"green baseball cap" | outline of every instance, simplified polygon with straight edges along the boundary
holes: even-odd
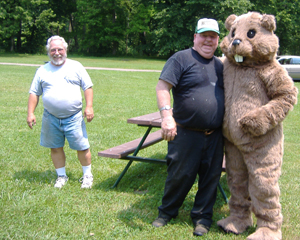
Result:
[[[196,28],[195,33],[200,33],[208,31],[213,31],[219,34],[220,34],[219,29],[218,23],[215,19],[201,18],[203,19],[199,19]]]

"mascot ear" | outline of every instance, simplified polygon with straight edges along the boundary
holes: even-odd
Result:
[[[269,31],[275,31],[276,29],[276,24],[275,17],[273,15],[263,14],[261,21],[261,23],[262,27]]]
[[[225,22],[225,26],[228,31],[230,31],[231,27],[233,23],[237,17],[237,16],[233,14],[231,15],[227,18]]]

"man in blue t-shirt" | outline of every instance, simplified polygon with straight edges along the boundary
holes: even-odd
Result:
[[[194,38],[194,44],[192,48],[178,52],[168,59],[163,69],[156,87],[158,105],[162,119],[162,137],[168,141],[168,153],[167,157],[168,171],[162,204],[159,208],[159,216],[151,225],[158,227],[166,225],[170,220],[178,215],[178,211],[194,183],[197,176],[199,176],[197,193],[195,197],[194,205],[191,211],[191,217],[195,226],[194,235],[201,236],[207,233],[212,223],[213,206],[216,199],[216,192],[222,169],[223,151],[223,139],[221,126],[224,112],[223,66],[220,60],[213,55],[218,46],[219,34],[219,28],[216,20],[204,18],[198,21]],[[171,103],[170,89],[173,94],[173,109],[170,107]]]
[[[60,188],[65,185],[68,180],[65,168],[65,163],[66,159],[63,147],[65,142],[66,137],[71,148],[77,151],[78,158],[82,166],[83,174],[81,180],[81,188],[92,188],[93,176],[91,172],[91,156],[90,147],[83,118],[86,117],[87,122],[91,122],[94,116],[93,107],[93,95],[92,82],[84,67],[78,62],[73,60],[67,59],[67,49],[68,45],[62,36],[54,36],[48,39],[46,47],[50,61],[38,69],[32,82],[29,93],[27,123],[31,130],[36,123],[36,119],[34,112],[39,100],[39,96],[42,95],[44,110],[42,122],[40,145],[51,149],[51,157],[58,176],[54,185],[54,187]],[[84,92],[86,106],[84,112],[84,116],[82,116],[82,103],[81,88]]]

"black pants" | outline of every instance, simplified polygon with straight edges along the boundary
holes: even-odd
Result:
[[[187,195],[194,183],[198,174],[199,175],[198,188],[193,207],[191,211],[191,217],[194,224],[200,223],[210,227],[212,222],[213,206],[216,199],[217,187],[222,170],[223,152],[223,138],[221,128],[217,129],[211,134],[206,136],[203,132],[189,130],[177,126],[177,135],[174,140],[168,143],[168,154],[167,156],[168,174],[165,185],[164,195],[162,199],[162,204],[159,208],[159,214],[170,218],[174,218],[178,215],[178,211]]]

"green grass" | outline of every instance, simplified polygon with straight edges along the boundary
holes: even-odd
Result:
[[[72,59],[80,61],[84,66],[93,67],[117,68],[137,69],[154,70],[161,70],[166,60],[152,59],[143,59],[127,57],[120,58],[92,57],[81,57],[77,55],[69,55],[68,57]],[[15,63],[38,64],[42,64],[49,59],[47,55],[41,55],[19,54],[0,54],[0,62]]]
[[[127,161],[98,157],[97,152],[143,136],[145,128],[125,123],[128,118],[157,111],[155,89],[159,73],[131,72],[88,70],[94,84],[94,103],[95,119],[87,127],[92,153],[94,184],[91,190],[81,190],[78,180],[83,173],[75,152],[66,145],[67,171],[70,179],[66,186],[60,190],[53,187],[56,175],[50,156],[49,150],[38,145],[41,125],[42,100],[36,110],[37,124],[31,131],[26,123],[28,92],[36,67],[12,66],[0,65],[0,114],[0,140],[1,144],[0,155],[1,180],[0,201],[0,239],[197,239],[192,234],[193,226],[189,216],[197,189],[195,184],[186,199],[177,218],[164,228],[155,229],[150,225],[157,215],[157,208],[161,203],[167,166],[134,162],[116,189],[111,187],[127,163]],[[285,142],[284,161],[280,180],[282,209],[284,220],[282,228],[284,239],[292,240],[300,238],[299,214],[300,210],[299,189],[299,144],[300,110],[298,104],[284,122]],[[152,69],[162,69],[164,61],[131,59],[127,62],[121,59],[83,58],[76,57],[86,66],[129,68]],[[255,227],[250,228],[247,232],[238,236],[232,234],[226,235],[216,225],[216,221],[230,214],[219,191],[214,209],[214,221],[210,233],[202,239],[245,239],[247,235],[254,231]],[[6,55],[0,54],[0,62],[37,63],[48,59],[44,56]],[[166,141],[140,151],[140,156],[157,157],[162,158],[166,153]],[[226,183],[226,175],[222,174],[221,183],[229,197],[230,196]],[[296,83],[299,89],[300,84]]]

